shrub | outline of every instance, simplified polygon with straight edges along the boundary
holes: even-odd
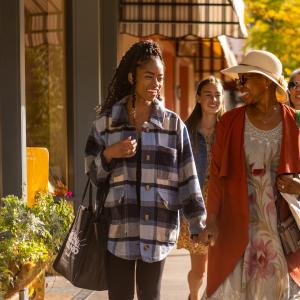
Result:
[[[39,193],[36,197],[35,205],[29,209],[23,199],[12,195],[7,196],[1,199],[0,205],[0,297],[6,294],[8,290],[13,289],[19,278],[21,271],[33,264],[44,263],[52,263],[52,259],[56,253],[64,238],[70,226],[73,219],[73,210],[66,200],[61,199],[55,203],[52,195],[43,193]]]

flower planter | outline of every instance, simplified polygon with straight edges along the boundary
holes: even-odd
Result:
[[[12,300],[22,298],[21,294],[27,293],[29,300],[40,300],[44,299],[45,287],[45,264],[37,264],[35,265],[31,264],[27,264],[17,275],[17,279],[13,288],[9,290],[5,296],[5,300],[6,299]]]
[[[54,201],[52,195],[39,193],[35,199],[35,205],[29,208],[23,199],[10,195],[0,199],[0,262],[0,300],[7,299],[14,297],[13,299],[19,299],[18,295],[20,291],[24,290],[28,296],[25,295],[25,299],[44,299],[45,272],[47,264],[51,264],[52,260],[63,241],[73,220],[74,216],[72,206],[64,200]]]

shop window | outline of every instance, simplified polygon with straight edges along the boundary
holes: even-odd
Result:
[[[67,136],[67,112],[66,89],[66,65],[65,18],[65,0],[25,0],[25,35],[26,103],[27,147],[46,147],[49,152],[49,176],[50,188],[55,189],[62,193],[67,184],[68,173]]]

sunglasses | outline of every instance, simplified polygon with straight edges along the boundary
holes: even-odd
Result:
[[[292,81],[288,83],[288,89],[296,89],[299,85],[300,87],[300,82],[294,81]]]
[[[235,79],[235,82],[237,86],[244,86],[249,79],[249,78],[244,77],[246,76],[240,76],[239,78]]]
[[[242,74],[239,78],[235,79],[235,82],[237,86],[244,86],[247,82],[250,79],[258,77],[256,76],[247,77],[243,75]]]

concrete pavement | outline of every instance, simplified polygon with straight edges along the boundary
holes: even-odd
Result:
[[[189,253],[184,250],[174,250],[167,259],[163,276],[161,294],[161,300],[187,300],[188,294],[187,274],[190,268],[190,264]],[[46,289],[45,300],[108,300],[107,292],[98,292],[80,289],[75,287],[62,277],[60,276],[54,276],[52,277],[47,277],[46,282]]]

